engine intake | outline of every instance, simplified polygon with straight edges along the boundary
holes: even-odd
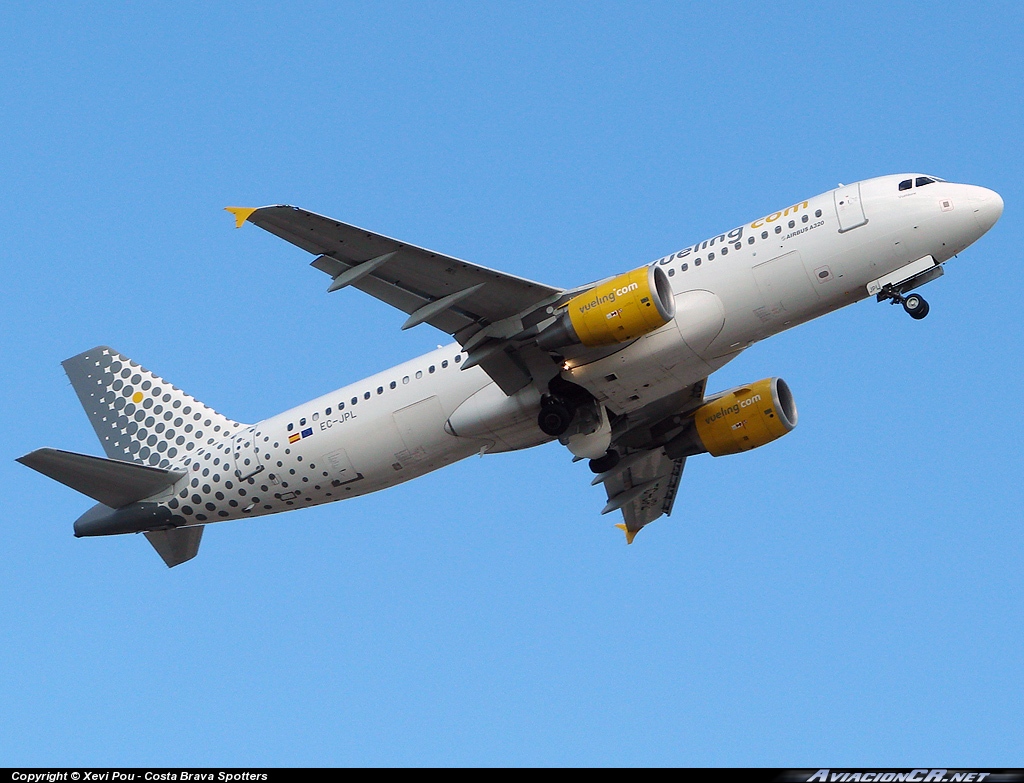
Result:
[[[693,426],[667,444],[665,448],[668,456],[674,459],[706,451],[715,457],[747,451],[766,444],[785,435],[796,426],[798,416],[794,398],[787,384],[780,378],[769,378],[731,390],[697,409],[693,415]]]
[[[659,328],[669,322],[675,315],[675,302],[669,281],[663,269],[658,266],[645,266],[614,278],[574,297],[565,304],[565,310],[556,322],[541,333],[537,341],[542,348],[549,350],[573,344],[595,347],[623,343]]]

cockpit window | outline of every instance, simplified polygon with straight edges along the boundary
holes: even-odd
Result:
[[[913,182],[910,178],[899,183],[899,191],[903,191],[911,189],[913,185]]]
[[[915,184],[918,187],[933,183],[936,181],[929,177],[917,177]]]

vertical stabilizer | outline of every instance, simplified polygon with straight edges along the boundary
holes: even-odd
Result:
[[[145,532],[146,537],[169,568],[176,566],[193,558],[197,555],[203,532],[204,526],[198,525],[168,530]]]
[[[119,460],[130,461],[166,469],[180,463],[183,456],[244,426],[225,417],[109,347],[99,346],[66,360],[62,364],[108,457]]]

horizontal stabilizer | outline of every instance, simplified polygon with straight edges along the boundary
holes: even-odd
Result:
[[[81,454],[49,448],[42,448],[20,457],[17,461],[114,509],[122,507],[151,496],[172,485],[187,475],[187,471],[156,468],[139,464]]]
[[[204,526],[199,525],[167,530],[145,532],[146,537],[169,568],[180,564],[193,558],[197,555],[203,532]]]

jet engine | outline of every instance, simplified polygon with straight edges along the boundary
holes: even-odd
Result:
[[[781,378],[768,378],[729,391],[704,404],[693,413],[693,425],[665,445],[666,454],[672,459],[707,452],[716,457],[751,450],[775,440],[791,431],[797,425],[797,411],[793,396],[787,384]]]
[[[658,266],[645,266],[609,280],[576,296],[567,302],[558,320],[539,335],[537,342],[543,349],[550,350],[573,344],[595,347],[623,343],[655,330],[669,322],[675,316],[675,302],[669,281],[663,269]]]

